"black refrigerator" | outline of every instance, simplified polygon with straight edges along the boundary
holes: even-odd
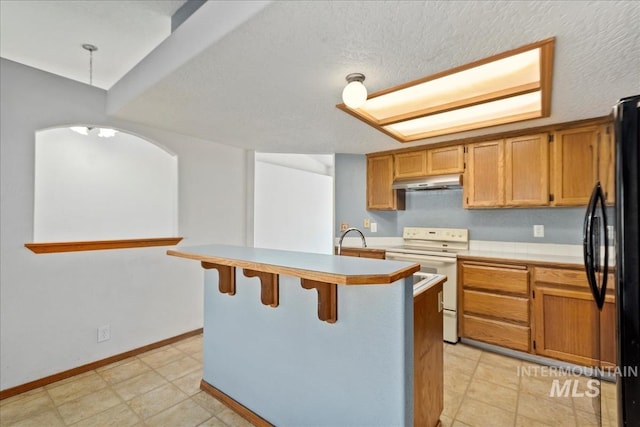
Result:
[[[640,165],[640,95],[620,99],[613,109],[615,136],[615,180],[616,194],[614,206],[606,207],[604,194],[599,182],[594,188],[585,216],[583,235],[585,267],[588,281],[597,307],[601,310],[603,306],[607,287],[615,285],[617,328],[617,366],[615,379],[617,386],[618,423],[622,426],[640,426],[640,304],[640,263],[639,176],[638,169]],[[607,273],[615,268],[615,284],[607,283]],[[616,234],[609,232],[612,225]],[[609,254],[610,250],[614,250],[616,254]]]

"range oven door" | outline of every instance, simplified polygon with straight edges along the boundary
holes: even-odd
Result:
[[[451,343],[456,343],[458,340],[457,313],[457,280],[456,276],[457,270],[456,258],[452,257],[415,254],[411,253],[403,253],[387,251],[385,259],[418,263],[421,267],[420,272],[440,274],[447,276],[447,280],[443,285],[443,306],[444,340]],[[419,276],[414,280],[422,280]]]

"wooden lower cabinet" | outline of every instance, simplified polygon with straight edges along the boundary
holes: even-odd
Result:
[[[443,315],[439,303],[442,290],[442,284],[433,287],[414,297],[414,412],[414,427],[433,427],[441,425],[439,419],[444,406],[443,361]]]
[[[458,265],[460,328],[459,332],[462,337],[585,366],[616,366],[616,315],[614,290],[615,278],[611,273],[608,279],[609,284],[604,307],[601,312],[597,310],[586,279],[584,267],[559,267],[543,265],[502,264],[464,260],[460,260]]]
[[[612,290],[607,293],[603,310],[599,311],[595,304],[583,269],[535,268],[534,273],[535,279],[532,296],[534,330],[534,350],[536,354],[582,365],[597,366],[601,361],[604,366],[615,365],[616,354],[615,307],[615,298]],[[609,283],[614,283],[612,276]]]
[[[528,271],[527,266],[498,264],[460,262],[458,276],[461,285],[459,292],[459,299],[462,309],[462,316],[460,320],[460,337],[468,338],[526,352],[530,350],[530,320],[528,295],[529,291]]]
[[[385,255],[386,253],[384,249],[357,248],[349,247],[341,247],[341,255],[345,256],[360,257],[378,259],[385,259]],[[337,247],[335,247],[334,252],[337,256]]]

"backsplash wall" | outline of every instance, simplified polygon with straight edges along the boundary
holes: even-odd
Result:
[[[492,209],[462,209],[462,190],[437,190],[422,192],[407,192],[406,197],[406,211],[366,211],[366,156],[357,154],[335,154],[335,235],[340,236],[340,223],[344,222],[363,231],[366,236],[381,237],[400,237],[404,226],[468,228],[472,240],[512,241],[517,242],[572,244],[582,244],[582,224],[585,209],[581,207],[569,208]],[[542,224],[545,228],[545,238],[533,238],[533,225]],[[373,233],[363,227],[365,217],[378,224],[378,233]]]

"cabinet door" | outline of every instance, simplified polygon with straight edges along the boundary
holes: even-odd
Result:
[[[599,134],[600,138],[598,142],[599,143],[598,156],[598,177],[605,193],[605,199],[608,204],[615,204],[615,140],[611,124],[602,126]]]
[[[382,156],[367,157],[367,209],[372,210],[393,210],[404,209],[404,191],[391,190],[393,178],[393,155],[384,155]]]
[[[607,360],[615,356],[615,350],[610,348],[612,341],[602,340],[599,328],[601,324],[600,313],[597,309],[590,292],[574,289],[555,288],[540,286],[535,286],[533,299],[535,334],[534,348],[536,354],[586,366],[595,366],[599,364],[598,352],[602,342],[605,347],[599,351]],[[612,295],[607,295],[606,300],[609,305],[606,309],[603,319],[611,318],[611,309],[614,299]]]
[[[505,168],[505,206],[543,206],[549,204],[549,150],[548,133],[535,135],[512,138],[505,140],[505,151],[506,155]]]
[[[427,175],[434,175],[460,173],[464,172],[464,146],[460,145],[457,146],[447,147],[427,150]]]
[[[426,176],[427,171],[426,162],[426,151],[421,151],[397,154],[394,156],[395,164],[395,178],[414,178]]]
[[[493,141],[473,144],[468,145],[467,169],[466,173],[464,186],[466,194],[464,207],[495,207],[504,205],[504,140]]]
[[[602,130],[601,126],[590,126],[555,132],[554,137],[554,150],[553,171],[554,181],[553,186],[554,204],[559,206],[586,205],[589,199],[597,178],[597,155],[598,139]]]

